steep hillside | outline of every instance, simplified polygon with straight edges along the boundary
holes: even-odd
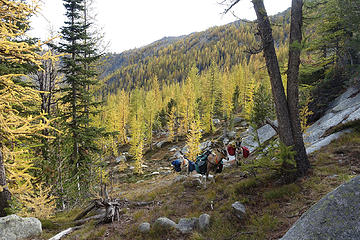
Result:
[[[105,69],[103,77],[107,84],[109,92],[113,92],[120,88],[131,89],[136,86],[146,86],[150,78],[156,75],[160,81],[168,83],[177,82],[184,80],[191,66],[195,65],[198,69],[201,72],[209,67],[212,61],[222,69],[230,69],[243,61],[248,61],[251,55],[249,51],[259,49],[257,40],[254,35],[256,28],[253,22],[239,20],[224,26],[214,27],[202,32],[196,32],[189,35],[177,37],[166,37],[151,44],[138,49],[131,50],[118,54],[110,54],[107,56],[108,60],[108,65]],[[285,44],[288,35],[289,23],[289,9],[273,17],[272,20],[276,24],[273,32],[277,47],[279,48]]]

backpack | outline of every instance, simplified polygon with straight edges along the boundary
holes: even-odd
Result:
[[[195,168],[196,172],[202,174],[206,174],[207,170],[207,161],[208,155],[212,152],[208,151],[207,151],[202,154],[196,157]]]
[[[177,172],[180,172],[181,170],[181,161],[179,160],[175,160],[170,163],[174,166],[174,170]]]
[[[195,168],[195,163],[189,160],[188,161],[188,171],[190,172],[194,171],[196,167]]]
[[[228,145],[227,147],[227,151],[230,156],[234,156],[235,154],[235,149],[232,145]]]
[[[243,157],[246,158],[250,155],[250,152],[248,148],[244,146],[241,147],[243,152]]]

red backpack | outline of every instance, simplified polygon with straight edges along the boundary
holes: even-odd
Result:
[[[243,152],[243,157],[246,158],[250,155],[250,152],[248,148],[244,146],[241,147]]]
[[[234,156],[235,154],[235,149],[232,145],[228,145],[227,148],[227,150],[230,156]]]

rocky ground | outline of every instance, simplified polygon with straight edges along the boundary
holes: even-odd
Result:
[[[80,229],[69,235],[64,239],[277,239],[284,235],[293,223],[311,206],[327,193],[345,181],[360,173],[360,135],[359,131],[355,131],[341,137],[319,151],[314,153],[310,157],[312,168],[307,176],[292,184],[283,185],[279,182],[277,177],[264,171],[255,177],[244,174],[240,168],[233,166],[224,169],[223,173],[217,175],[215,184],[208,184],[207,189],[198,184],[187,184],[188,180],[177,173],[171,172],[166,168],[170,166],[169,157],[172,157],[171,149],[184,143],[180,141],[176,143],[167,144],[146,154],[147,159],[144,163],[148,166],[144,177],[137,176],[125,177],[120,174],[130,176],[129,167],[121,171],[114,173],[114,185],[110,194],[114,197],[140,201],[154,201],[158,203],[150,206],[126,209],[118,222],[97,226],[95,222],[89,222]],[[175,228],[171,229],[155,227],[158,218],[167,218],[177,224],[183,219],[197,218],[206,212],[210,217],[210,225],[204,231],[194,227],[190,232],[184,233]],[[44,225],[43,239],[47,239],[63,229],[73,225],[69,220],[79,212],[74,211],[58,214],[56,218]],[[233,205],[236,201],[244,205],[246,214],[243,218],[239,219]],[[139,225],[146,222],[151,225],[150,232],[144,233],[139,232]]]

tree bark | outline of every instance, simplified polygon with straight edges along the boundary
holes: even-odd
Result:
[[[3,217],[7,215],[5,209],[9,207],[9,202],[11,199],[11,194],[6,185],[7,183],[6,179],[6,175],[3,157],[2,151],[0,149],[0,186],[3,187],[3,191],[0,192],[0,217]]]
[[[287,75],[287,96],[288,108],[290,113],[290,117],[294,142],[294,149],[296,152],[295,159],[297,167],[297,176],[301,177],[305,175],[310,165],[309,161],[307,157],[306,150],[304,145],[299,116],[299,93],[298,89],[299,83],[298,79],[299,71],[301,49],[302,33],[302,12],[303,0],[292,0],[291,17],[289,48],[288,70]]]

